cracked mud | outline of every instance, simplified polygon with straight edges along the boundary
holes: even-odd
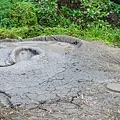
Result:
[[[51,36],[47,37],[39,37],[31,39],[27,39],[23,41],[16,41],[12,40],[8,42],[1,42],[0,47],[0,65],[4,65],[0,67],[0,101],[5,105],[13,108],[18,106],[22,109],[28,109],[27,113],[30,117],[29,118],[26,114],[22,114],[12,117],[16,120],[26,120],[30,118],[33,120],[43,120],[47,119],[52,120],[56,119],[71,120],[95,120],[99,119],[104,120],[108,119],[113,120],[120,120],[120,92],[109,91],[104,85],[114,82],[120,84],[120,49],[107,46],[103,44],[93,42],[89,42],[66,36]],[[12,58],[12,62],[8,60],[12,52]],[[15,64],[11,64],[15,60]],[[6,58],[8,62],[6,65]],[[39,50],[41,52],[35,52]]]

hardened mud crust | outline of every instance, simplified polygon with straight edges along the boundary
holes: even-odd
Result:
[[[8,107],[0,106],[0,116],[4,117],[7,120],[71,120],[120,120],[120,93],[107,89],[116,88],[116,83],[119,89],[118,83],[120,85],[120,49],[108,46],[102,43],[94,42],[90,42],[82,40],[68,36],[49,36],[45,37],[38,37],[26,39],[14,40],[2,40],[1,43],[0,55],[1,59],[0,61],[4,63],[4,58],[8,56],[7,52],[9,52],[13,59],[11,60],[16,64],[5,67],[0,67],[0,99],[1,103]],[[2,43],[6,41],[11,44]],[[115,83],[114,86],[108,83]],[[11,45],[16,45],[12,48],[11,50]],[[59,42],[55,44],[54,40]],[[47,41],[45,42],[38,42],[40,41]],[[27,46],[28,43],[29,44],[29,49]],[[67,46],[71,47],[69,50]],[[54,42],[46,42],[48,41],[52,41]],[[43,57],[39,57],[42,55],[43,53]],[[39,44],[44,43],[40,46]],[[34,44],[32,47],[30,45]],[[8,45],[9,47],[4,46]],[[49,51],[49,47],[51,51]]]

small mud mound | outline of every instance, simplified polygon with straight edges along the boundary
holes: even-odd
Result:
[[[23,47],[17,47],[13,50],[11,54],[12,62],[14,63],[24,60],[30,60],[33,56],[38,55],[43,55],[44,54],[43,50],[39,49],[41,48],[35,47],[21,46]]]
[[[16,47],[16,48],[12,50],[13,51],[8,54],[8,58],[5,60],[4,61],[1,65],[0,63],[0,67],[5,67],[10,66],[18,62],[25,60],[30,60],[33,56],[40,55],[44,55],[44,51],[42,50],[38,47],[23,46],[19,46],[21,47]]]

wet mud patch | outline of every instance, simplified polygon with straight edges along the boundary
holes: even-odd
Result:
[[[115,92],[110,92],[104,85],[111,82],[120,83],[120,63],[119,65],[120,57],[120,49],[107,46],[102,44],[90,42],[85,41],[66,36],[49,36],[47,37],[39,37],[28,39],[24,41],[1,42],[1,47],[0,51],[1,61],[5,60],[9,54],[8,53],[18,48],[22,48],[23,46],[31,48],[38,48],[45,53],[42,57],[41,54],[37,54],[37,55],[29,50],[25,51],[23,50],[28,56],[24,58],[24,54],[20,59],[20,55],[22,51],[17,53],[14,61],[20,61],[15,64],[7,67],[0,67],[0,90],[10,95],[9,99],[13,105],[13,107],[18,109],[19,111],[17,115],[12,118],[17,119],[21,119],[25,120],[29,119],[34,120],[53,120],[57,119],[70,120],[76,119],[75,120],[85,119],[86,120],[97,119],[101,118],[102,120],[111,119],[115,120],[119,119],[120,112],[120,94]],[[5,103],[4,99],[0,102]],[[26,60],[21,60],[23,58]]]

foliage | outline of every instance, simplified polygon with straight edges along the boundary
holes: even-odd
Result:
[[[118,5],[114,3],[109,0],[79,0],[80,2],[79,10],[78,8],[76,9],[72,9],[68,7],[64,6],[63,5],[61,9],[60,10],[60,11],[64,17],[69,19],[75,23],[76,24],[82,26],[83,30],[84,29],[88,27],[91,27],[93,24],[94,23],[101,21],[100,22],[104,20],[107,21],[106,18],[112,13],[117,13],[117,15],[120,15],[120,5]],[[117,19],[117,23],[120,23],[120,19],[118,17]]]
[[[32,3],[28,2],[18,2],[14,3],[14,8],[12,10],[11,17],[10,15],[11,18],[14,22],[14,26],[17,27],[19,26],[20,27],[27,25],[30,26],[38,24],[37,23],[36,11],[35,7]]]
[[[63,25],[67,26],[65,25],[69,25],[71,24],[70,20],[65,18],[57,13],[57,0],[50,0],[52,1],[48,0],[40,0],[40,2],[38,2],[37,7],[38,5],[37,9],[37,13],[38,23],[39,25],[52,27],[57,25],[59,24]]]
[[[0,26],[3,27],[11,28],[12,27],[21,27],[27,25],[29,26],[37,24],[36,10],[34,5],[32,3],[28,2],[18,2],[17,0],[13,0],[13,1],[8,0],[6,1],[1,2],[1,8],[2,8],[0,12],[1,19],[0,20]]]
[[[36,4],[37,10],[37,12],[38,24],[51,27],[53,27],[59,25],[57,24],[62,25],[62,21],[63,22],[65,27],[71,25],[69,24],[74,23],[85,29],[86,28],[91,26],[91,22],[93,26],[94,21],[95,23],[100,21],[103,20],[111,13],[117,12],[119,14],[120,12],[119,5],[114,4],[109,0],[76,0],[72,0],[71,4],[73,4],[78,1],[80,3],[79,8],[75,9],[70,8],[67,6],[63,6],[60,8],[58,8],[57,3],[58,0],[51,0],[53,1],[45,0],[31,0],[32,2]],[[65,21],[67,21],[66,25],[65,22]],[[64,0],[63,2],[65,2]]]
[[[0,0],[0,39],[8,37],[11,38],[16,38],[19,36],[23,38],[33,37],[35,36],[42,35],[63,34],[78,37],[83,39],[96,40],[100,40],[105,42],[109,44],[115,44],[120,45],[120,29],[118,25],[118,28],[113,25],[111,25],[108,23],[106,18],[111,17],[112,14],[116,13],[117,15],[115,22],[109,22],[114,24],[116,21],[117,25],[120,23],[120,5],[118,5],[114,3],[109,0],[71,0],[71,6],[67,5],[62,6],[59,8],[57,4],[57,0]],[[81,4],[75,9],[75,4],[77,1]],[[111,19],[113,20],[115,19],[114,15]]]
[[[77,0],[80,4],[79,8],[75,9],[70,8],[67,6],[62,6],[59,10],[57,3],[58,0],[9,0],[3,1],[5,0],[1,0],[0,5],[1,6],[0,13],[0,26],[3,27],[18,27],[27,25],[29,26],[37,24],[44,26],[46,26],[53,27],[58,25],[64,25],[62,26],[67,27],[72,23],[74,23],[83,27],[84,29],[91,26],[91,23],[98,22],[105,19],[102,19],[106,17],[111,13],[117,12],[119,16],[120,10],[120,5],[114,4],[108,0]],[[71,4],[74,4],[75,1],[73,0]]]
[[[1,0],[0,3],[0,26],[4,27],[8,26],[12,27],[12,21],[10,19],[9,14],[11,14],[11,11],[13,7],[12,2],[11,4],[10,0],[5,0],[7,1]]]

